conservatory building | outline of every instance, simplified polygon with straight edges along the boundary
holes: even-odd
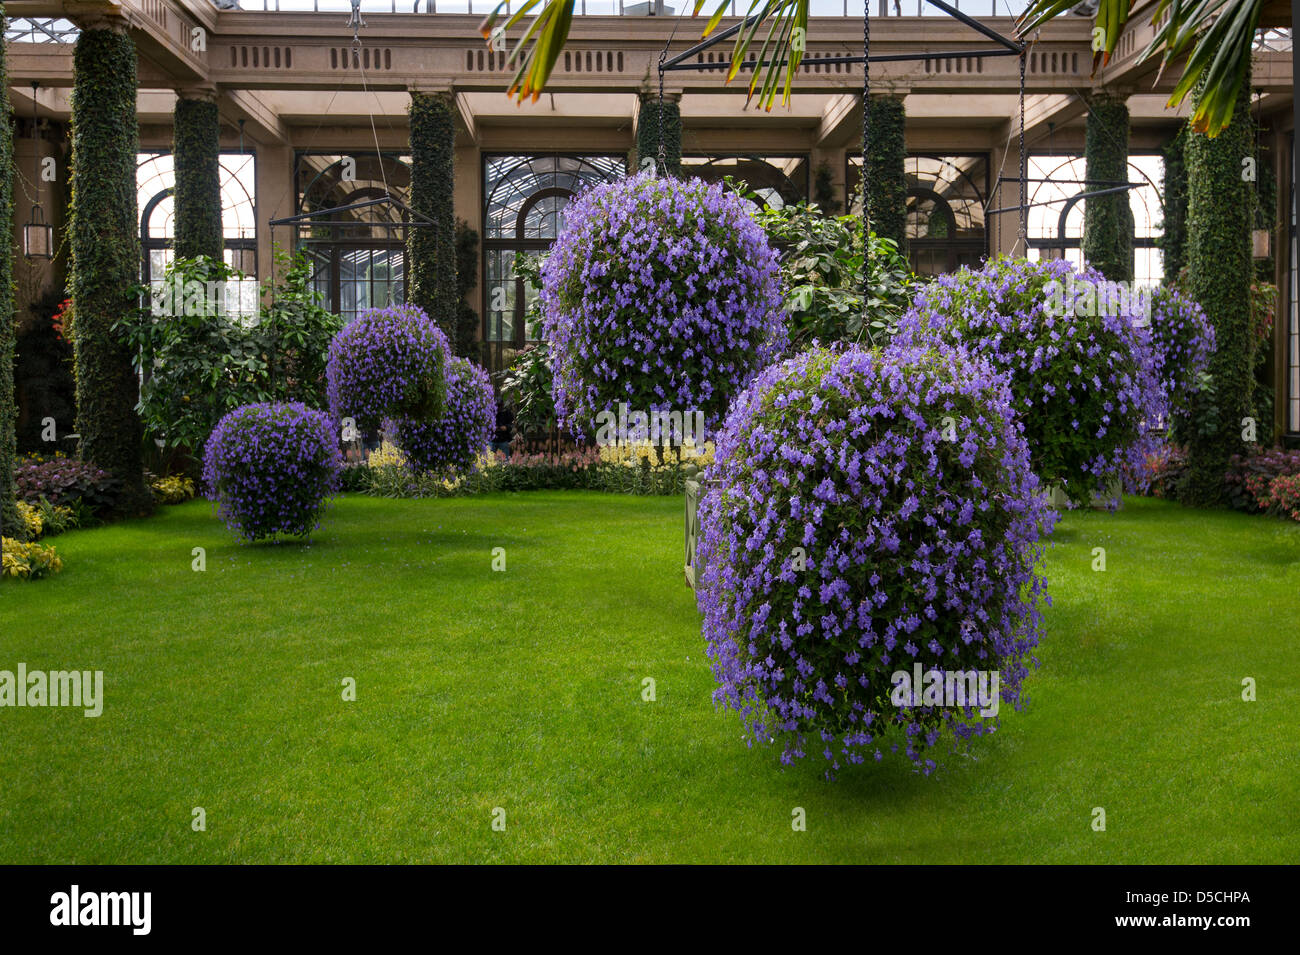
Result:
[[[412,130],[413,102],[434,101],[445,116],[451,173],[433,183],[458,220],[456,249],[464,301],[476,317],[479,358],[491,370],[500,369],[541,330],[527,319],[533,288],[518,271],[519,257],[542,253],[558,233],[567,201],[583,187],[656,163],[660,147],[687,173],[712,181],[735,176],[770,206],[810,200],[829,210],[852,212],[863,163],[863,0],[812,0],[805,52],[789,100],[764,109],[746,100],[747,78],[724,82],[731,42],[698,50],[702,26],[684,0],[577,0],[570,37],[541,96],[520,103],[506,94],[515,72],[506,46],[480,34],[487,0],[10,0],[5,33],[9,91],[15,127],[15,273],[19,324],[47,315],[66,296],[70,142],[77,38],[84,30],[108,28],[130,34],[138,56],[136,189],[143,283],[158,281],[174,252],[175,118],[186,101],[215,103],[224,251],[229,264],[263,281],[280,269],[277,248],[306,251],[325,306],[346,318],[365,308],[406,300],[408,232],[418,209],[422,135]],[[951,0],[963,19],[926,0],[868,0],[871,5],[869,98],[898,104],[896,129],[878,122],[872,136],[899,136],[904,159],[906,253],[918,275],[936,275],[1002,252],[1080,261],[1089,149],[1118,150],[1132,213],[1135,283],[1158,283],[1170,273],[1168,233],[1183,226],[1170,198],[1170,147],[1190,111],[1167,107],[1178,74],[1140,57],[1152,36],[1154,3],[1138,4],[1110,60],[1093,71],[1091,8],[1051,22],[1029,38],[1024,55],[992,55],[1001,38],[1013,38],[1022,0]],[[1279,290],[1260,383],[1273,392],[1274,433],[1300,437],[1300,345],[1293,204],[1294,80],[1290,29],[1258,31],[1250,103],[1258,143],[1252,167],[1260,198],[1253,244],[1258,280]],[[1127,127],[1099,147],[1088,134],[1090,106],[1100,95],[1127,106]]]

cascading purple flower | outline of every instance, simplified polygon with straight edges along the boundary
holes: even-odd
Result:
[[[243,405],[223,417],[210,435],[204,451],[203,478],[208,497],[215,502],[228,527],[241,539],[252,541],[283,535],[306,536],[319,526],[327,498],[337,491],[342,462],[334,425],[328,415],[299,403],[271,403]]]
[[[702,413],[707,433],[719,424],[733,395],[787,345],[777,255],[741,199],[718,184],[641,175],[599,185],[572,201],[564,212],[565,226],[543,265],[541,299],[544,331],[554,357],[554,392],[558,418],[575,436],[591,435],[598,411],[615,411],[620,402],[651,416],[660,412]]]
[[[487,372],[477,364],[462,358],[452,358],[447,367],[444,413],[432,421],[403,418],[391,422],[392,439],[404,453],[407,466],[414,473],[438,473],[467,472],[473,470],[478,455],[490,446],[495,425],[496,405],[494,393]]]
[[[328,400],[335,422],[350,416],[360,431],[374,431],[384,418],[406,416],[430,421],[440,415],[445,394],[445,374],[451,352],[447,336],[423,310],[413,304],[366,309],[340,331],[330,344],[326,371]]]
[[[1046,600],[1045,581],[1035,573],[1041,538],[1054,519],[1029,464],[1029,451],[1014,418],[1007,381],[986,362],[942,346],[870,350],[854,346],[841,350],[815,349],[769,367],[737,398],[722,430],[699,513],[701,574],[698,601],[717,687],[715,701],[738,711],[754,741],[779,743],[785,763],[820,748],[829,770],[901,750],[924,773],[936,765],[930,754],[945,731],[966,742],[998,725],[974,708],[898,705],[892,696],[894,672],[923,669],[999,671],[1001,701],[1018,707],[1041,630],[1039,603]]]
[[[1215,330],[1202,309],[1191,297],[1176,289],[1162,286],[1152,291],[1151,330],[1153,371],[1163,390],[1172,415],[1178,415],[1186,406],[1190,396],[1198,390],[1199,377],[1207,368],[1216,346]]]
[[[1145,461],[1159,444],[1154,432],[1168,412],[1165,394],[1157,378],[1146,311],[1139,296],[1101,292],[1116,287],[1090,266],[1079,273],[1065,260],[1032,262],[998,257],[977,270],[965,269],[937,278],[917,294],[893,341],[903,348],[935,341],[964,346],[988,359],[996,369],[1009,376],[1016,408],[1030,448],[1034,469],[1044,483],[1060,485],[1073,504],[1087,504],[1097,495],[1113,507],[1119,504],[1110,487],[1117,481],[1133,492],[1145,473]]]

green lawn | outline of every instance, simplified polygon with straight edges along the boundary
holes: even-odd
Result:
[[[98,720],[69,709],[0,709],[0,863],[616,861],[919,862],[1295,862],[1299,850],[1300,526],[1131,498],[1120,513],[1070,513],[1057,530],[1045,567],[1054,601],[1025,711],[1003,710],[1004,728],[927,779],[896,763],[853,768],[832,784],[821,779],[820,758],[783,771],[771,752],[746,749],[736,715],[716,710],[692,595],[681,579],[682,501],[569,492],[421,501],[343,498],[311,545],[236,546],[203,501],[163,510],[153,519],[55,537],[67,569],[53,580],[0,585],[0,669],[103,669],[106,703]],[[1258,681],[1258,701],[1242,702],[1241,679]],[[807,832],[791,831],[792,808],[807,810]],[[191,570],[193,547],[206,547],[207,572]],[[207,832],[191,831],[191,809],[206,809]],[[491,571],[493,547],[506,548],[506,572]],[[657,701],[642,702],[642,679],[656,679]],[[1096,806],[1106,808],[1107,832],[1089,827]],[[343,678],[357,680],[357,702],[342,700]],[[1090,569],[1096,546],[1106,548],[1107,571]],[[506,809],[506,831],[491,829],[493,807]]]

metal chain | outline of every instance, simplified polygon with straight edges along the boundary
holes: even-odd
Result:
[[[1027,237],[1028,205],[1029,201],[1027,189],[1027,157],[1025,143],[1025,83],[1027,47],[1022,47],[1019,59],[1019,155],[1020,201],[1021,207],[1018,240],[1023,255],[1028,256]]]
[[[668,171],[666,163],[666,150],[664,138],[664,65],[667,55],[667,46],[660,52],[658,71],[658,96],[656,120],[657,124],[658,146],[657,154],[656,175],[668,176]]]
[[[870,36],[870,18],[869,9],[871,0],[864,0],[863,37],[863,47],[862,132],[860,177],[862,244],[862,302],[863,318],[862,327],[864,331],[869,329],[868,303],[870,299],[869,255],[870,237],[867,164],[868,160],[870,120],[869,116],[870,76],[869,54]]]

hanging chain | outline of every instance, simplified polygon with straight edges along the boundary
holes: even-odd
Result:
[[[666,45],[660,54],[658,64],[658,96],[656,117],[658,142],[657,154],[656,175],[669,176],[666,161],[666,151],[664,135],[664,103],[665,99],[664,86],[665,62],[668,50]]]
[[[1022,47],[1019,59],[1019,150],[1020,206],[1018,243],[1021,247],[1022,254],[1028,257],[1027,236],[1028,206],[1029,202],[1027,187],[1027,157],[1025,143],[1025,84],[1027,47]]]
[[[864,0],[863,45],[862,132],[860,178],[862,246],[861,291],[862,297],[862,331],[871,339],[869,316],[867,312],[870,299],[870,270],[869,263],[870,235],[867,167],[869,146],[870,67],[869,63],[870,23],[869,9],[871,0]]]

